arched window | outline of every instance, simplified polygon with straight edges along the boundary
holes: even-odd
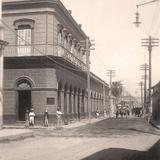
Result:
[[[30,90],[31,89],[31,85],[29,81],[25,79],[22,79],[18,81],[17,88],[19,90]]]
[[[34,20],[28,19],[20,19],[15,21],[14,20],[14,25],[16,32],[17,30],[17,35],[18,35],[16,39],[17,39],[17,46],[18,46],[17,48],[18,56],[30,56],[31,54],[31,48],[33,41],[33,37],[32,39],[34,24],[35,23]]]

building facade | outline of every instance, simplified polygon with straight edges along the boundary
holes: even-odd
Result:
[[[160,121],[160,82],[158,83],[154,86],[152,88],[152,116],[153,120],[158,121]]]
[[[63,115],[65,121],[69,121],[71,119],[80,119],[88,115],[89,110],[87,98],[88,94],[87,92],[86,55],[86,48],[85,41],[87,37],[81,28],[81,27],[73,18],[71,14],[59,0],[3,0],[3,24],[5,29],[4,33],[5,41],[9,42],[9,44],[4,50],[4,122],[9,123],[9,122],[24,121],[25,119],[25,113],[27,109],[31,109],[32,106],[36,114],[36,122],[42,122],[43,113],[47,109],[50,115],[50,123],[54,123],[55,115],[58,106],[59,106],[64,116]],[[96,110],[103,111],[107,104],[108,100],[107,100],[109,88],[107,84],[93,73],[91,73],[90,81],[91,85],[91,111],[93,114]]]

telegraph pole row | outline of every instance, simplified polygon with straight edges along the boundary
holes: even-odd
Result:
[[[152,105],[151,102],[151,93],[152,79],[152,58],[151,60],[152,56],[151,58],[152,48],[154,47],[158,47],[158,40],[160,39],[154,38],[153,39],[150,35],[149,38],[145,39],[142,39],[142,47],[146,47],[148,48],[149,56],[149,107],[146,108],[146,112],[149,113],[151,112]]]
[[[142,79],[144,79],[144,110],[143,111],[147,110],[146,109],[146,105],[147,95],[147,85],[146,87],[147,83],[147,72],[149,69],[149,65],[145,63],[146,64],[144,64],[140,66],[140,70],[143,70],[144,72],[144,76],[142,76]]]

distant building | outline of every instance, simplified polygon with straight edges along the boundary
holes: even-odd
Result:
[[[64,118],[67,122],[70,119],[82,118],[88,114],[89,110],[87,106],[87,85],[86,64],[86,47],[84,43],[87,37],[80,26],[73,18],[71,14],[59,0],[3,0],[3,22],[5,29],[4,33],[5,41],[9,42],[9,45],[5,48],[4,53],[5,58],[4,61],[4,122],[6,123],[20,121],[25,121],[25,113],[27,109],[31,109],[33,106],[36,116],[36,122],[42,122],[42,117],[46,107],[50,115],[50,122],[54,121],[55,114],[58,106],[64,114]],[[91,112],[93,113],[97,110],[102,111],[106,106],[108,90],[108,84],[91,72]]]
[[[152,87],[152,114],[153,120],[160,121],[160,82],[156,84],[156,85]]]

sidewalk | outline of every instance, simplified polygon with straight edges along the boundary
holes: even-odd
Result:
[[[34,126],[34,128],[33,127],[28,129],[26,129],[24,125],[4,125],[2,130],[0,130],[0,142],[4,142],[13,140],[17,140],[29,137],[33,137],[34,135],[34,129],[52,129],[56,129],[56,126],[51,126],[47,127],[41,126]],[[88,119],[83,119],[80,121],[75,121],[71,123],[70,123],[67,125],[63,125],[62,128],[72,128],[81,126],[91,123],[95,123],[95,122],[103,120],[105,118],[101,118],[101,117],[97,119],[94,118],[89,121]]]
[[[23,139],[25,138],[34,136],[33,133],[33,131],[28,129],[3,129],[1,130],[0,131],[0,142],[4,142],[14,140]]]
[[[60,127],[65,128],[72,128],[77,127],[91,123],[92,123],[105,119],[102,117],[98,117],[100,118],[91,118],[90,120],[88,119],[81,119],[80,121],[76,120],[73,121],[67,124],[67,125],[64,124]],[[19,124],[21,125],[16,124],[18,125],[14,124],[16,125],[4,125],[3,128],[6,129],[26,129],[25,126],[25,124]],[[54,125],[49,125],[49,127],[45,127],[42,125],[36,125],[33,127],[29,127],[29,129],[56,129],[56,126]]]

